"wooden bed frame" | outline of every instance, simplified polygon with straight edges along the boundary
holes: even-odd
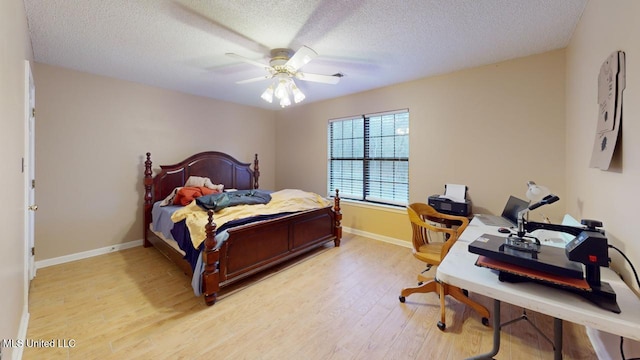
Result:
[[[275,219],[228,229],[229,237],[217,251],[215,238],[216,226],[213,211],[209,211],[209,221],[206,227],[206,237],[202,253],[204,268],[202,279],[202,291],[207,305],[214,305],[219,288],[230,284],[321,246],[331,240],[338,248],[342,235],[339,191],[336,189],[333,208],[329,207],[297,213]],[[163,199],[175,188],[183,186],[189,176],[209,177],[214,184],[223,184],[226,189],[258,189],[259,165],[257,153],[254,160],[254,170],[249,169],[251,164],[240,162],[229,155],[214,151],[197,153],[174,165],[160,165],[161,170],[156,176],[152,175],[151,153],[146,153],[144,176],[144,247],[153,246],[177,265],[189,276],[193,275],[191,267],[181,254],[150,230],[149,226],[152,220],[151,211],[154,203]]]

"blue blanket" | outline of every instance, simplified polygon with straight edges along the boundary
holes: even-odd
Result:
[[[268,203],[271,199],[269,192],[255,189],[257,190],[241,190],[207,195],[197,198],[196,201],[197,205],[206,210],[214,210],[214,212],[230,206],[243,205],[264,204]]]

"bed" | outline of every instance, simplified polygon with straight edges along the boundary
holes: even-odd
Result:
[[[146,152],[144,176],[144,247],[154,247],[172,261],[186,274],[198,282],[206,304],[210,306],[216,302],[217,293],[222,288],[320,247],[331,241],[338,247],[342,236],[340,204],[339,193],[337,189],[331,205],[315,209],[281,214],[277,216],[262,218],[254,222],[241,222],[235,227],[233,222],[224,230],[225,242],[217,241],[216,214],[210,209],[206,214],[205,239],[198,249],[183,249],[157,232],[152,230],[152,210],[155,204],[164,199],[177,187],[182,187],[189,178],[193,176],[208,178],[214,183],[224,185],[224,189],[251,190],[259,189],[259,161],[256,153],[253,163],[253,171],[250,163],[244,163],[225,153],[214,151],[209,151],[193,155],[175,165],[161,165],[158,173],[153,177],[151,154]],[[186,260],[185,251],[197,251],[196,257],[202,262],[202,267],[195,267],[192,262]]]

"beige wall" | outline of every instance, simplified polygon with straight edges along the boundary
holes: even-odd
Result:
[[[640,33],[638,17],[640,13],[640,2],[630,0],[613,2],[603,1],[590,1],[575,32],[567,51],[567,167],[566,171],[567,187],[567,210],[575,217],[601,220],[611,243],[625,252],[636,267],[640,267],[640,239],[636,225],[640,195],[640,69],[640,44],[636,35]],[[626,53],[626,88],[623,95],[622,136],[610,171],[588,168],[594,141],[598,112],[597,96],[598,76],[601,65],[611,53],[620,49]],[[628,283],[637,289],[633,275],[617,252],[611,251],[612,267],[623,270]]]
[[[25,281],[25,242],[24,238],[25,188],[25,180],[21,168],[21,160],[25,153],[25,60],[31,60],[32,56],[28,34],[24,6],[21,0],[0,0],[0,151],[0,163],[4,165],[0,182],[2,190],[0,217],[2,221],[3,234],[0,238],[0,284],[2,284],[2,296],[0,296],[0,308],[2,312],[0,323],[0,339],[17,339],[22,315],[26,316],[26,302],[24,297]],[[9,359],[12,355],[12,349],[2,349],[3,357]]]
[[[151,151],[155,171],[162,164],[173,164],[197,152],[211,150],[226,152],[242,161],[252,162],[254,153],[258,153],[261,161],[261,188],[274,188],[276,175],[272,170],[275,165],[275,116],[273,112],[204,98],[42,64],[36,64],[35,72],[37,99],[36,154],[38,213],[36,224],[36,260],[48,259],[142,239],[142,210],[144,154]]]
[[[409,108],[410,115],[410,202],[425,202],[428,195],[443,193],[445,183],[459,183],[468,185],[475,212],[500,213],[510,193],[524,198],[528,179],[546,185],[563,199],[565,194],[565,143],[564,104],[565,58],[564,49],[552,52],[424,79],[278,112],[277,133],[277,183],[279,187],[303,187],[326,194],[327,119],[375,112]],[[369,207],[353,206],[345,202],[343,209],[345,226],[397,239],[410,240],[410,229],[403,211],[373,210]],[[558,222],[565,211],[565,201],[537,210]],[[348,75],[343,80],[348,87]]]
[[[624,252],[637,269],[640,265],[640,239],[636,225],[640,195],[640,93],[640,43],[637,36],[640,32],[638,17],[640,13],[640,2],[633,0],[619,0],[615,1],[591,0],[585,10],[567,49],[566,149],[567,153],[566,184],[567,192],[567,211],[577,218],[597,219],[603,222],[609,242]],[[594,141],[598,112],[597,96],[598,76],[602,64],[611,53],[620,50],[626,53],[626,88],[623,94],[622,133],[610,171],[588,168]],[[619,337],[599,332],[589,331],[592,342],[606,344],[599,349],[599,358],[620,358]],[[610,250],[611,267],[620,272],[628,285],[640,291],[631,269],[616,251]],[[640,357],[640,343],[625,340],[625,357],[630,358]]]

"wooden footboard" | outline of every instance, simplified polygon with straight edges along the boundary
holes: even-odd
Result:
[[[229,238],[218,250],[214,250],[217,244],[215,238],[215,223],[213,211],[209,211],[209,222],[206,228],[207,237],[204,244],[203,259],[205,269],[202,275],[202,291],[207,305],[213,305],[220,288],[319,247],[329,241],[333,241],[336,248],[340,246],[342,231],[339,193],[336,189],[333,207],[303,212],[287,216],[279,219],[258,224],[243,226],[229,230]]]

